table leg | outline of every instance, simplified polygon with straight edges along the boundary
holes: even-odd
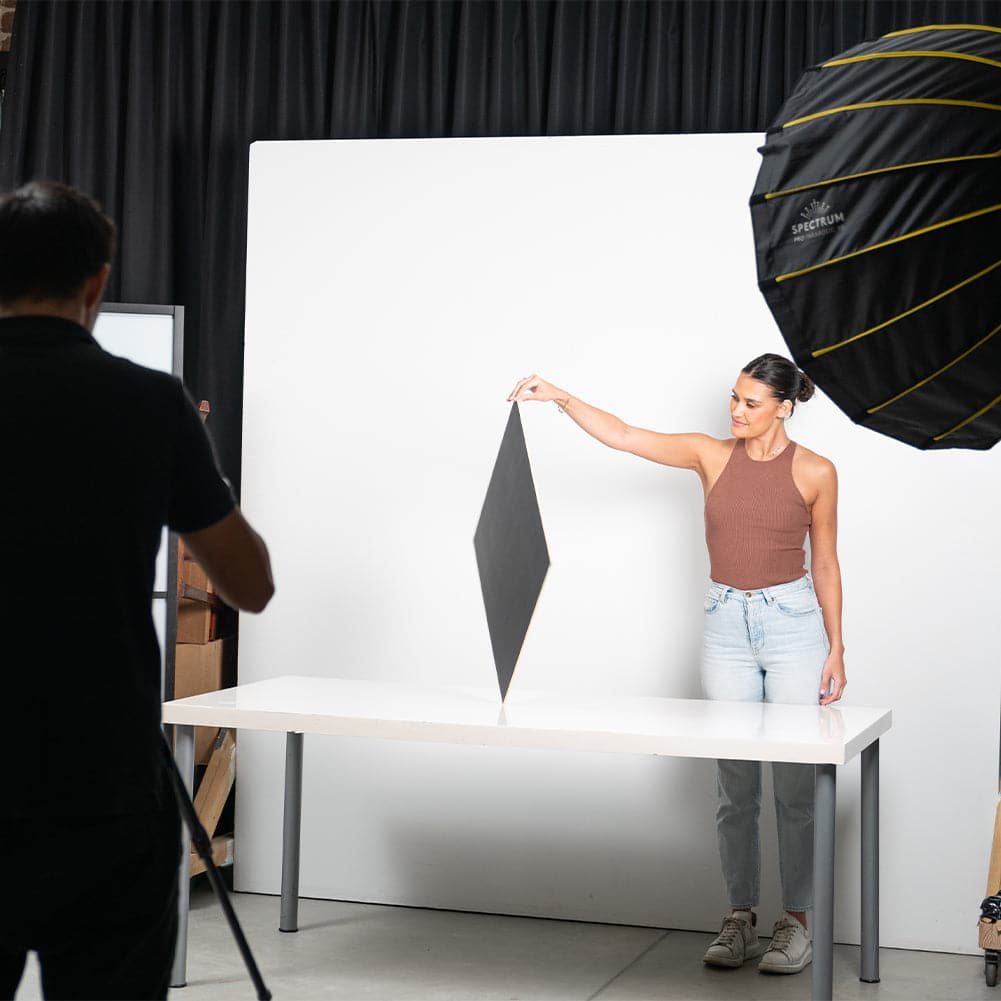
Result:
[[[879,983],[879,739],[861,753],[861,933],[860,980],[871,983]]]
[[[181,823],[181,853],[178,875],[178,927],[175,953],[169,987],[177,988],[186,986],[186,957],[191,870],[190,855],[191,846],[190,835],[186,825]],[[175,760],[186,789],[191,794],[194,781],[194,726],[175,725]]]
[[[814,860],[813,956],[812,973],[812,1001],[831,1001],[833,994],[833,938],[836,796],[836,766],[832,764],[817,764],[815,770]]]
[[[298,906],[299,884],[303,748],[303,734],[290,732],[287,734],[284,807],[280,923],[279,930],[283,932],[294,932],[298,930]]]

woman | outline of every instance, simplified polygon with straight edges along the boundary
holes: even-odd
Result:
[[[633,427],[533,375],[518,382],[508,400],[553,401],[585,431],[607,446],[665,465],[693,470],[701,479],[705,497],[705,525],[712,577],[705,603],[702,684],[708,699],[828,705],[840,699],[846,686],[841,629],[841,580],[836,548],[837,476],[832,462],[789,440],[785,426],[796,405],[814,395],[813,382],[790,361],[776,354],[763,354],[744,366],[731,393],[731,437],[721,440],[702,434],[664,434]],[[760,762],[719,761],[717,827],[721,860],[731,908],[703,959],[709,965],[733,968],[761,955],[760,971],[795,974],[813,959],[805,914],[812,908],[813,799],[814,766],[774,762],[773,773],[784,912],[776,923],[767,952],[756,933],[760,862],[758,833],[761,781]],[[808,531],[811,544],[810,576],[806,575],[804,541]]]

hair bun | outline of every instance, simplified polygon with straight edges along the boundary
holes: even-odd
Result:
[[[807,401],[814,395],[815,387],[813,380],[796,366],[794,362],[778,354],[766,353],[755,358],[742,369],[743,373],[764,384],[770,392],[773,399],[780,403],[787,400],[793,403]]]

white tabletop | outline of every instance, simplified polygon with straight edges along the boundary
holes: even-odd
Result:
[[[891,711],[877,708],[800,706],[589,694],[583,695],[512,690],[503,706],[495,689],[447,688],[374,681],[308,677],[281,677],[163,703],[164,723],[481,745],[694,757],[843,764],[891,728]]]

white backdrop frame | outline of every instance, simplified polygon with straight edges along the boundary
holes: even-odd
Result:
[[[271,547],[278,591],[266,614],[241,623],[241,682],[291,674],[488,685],[494,672],[473,554],[472,536],[507,414],[506,393],[533,367],[572,393],[644,427],[728,435],[728,395],[740,365],[764,350],[788,353],[757,289],[748,200],[758,166],[757,135],[258,142],[250,150],[242,504]],[[308,896],[713,931],[725,906],[714,835],[715,790],[712,763],[333,740],[306,741],[301,890]],[[1001,671],[977,597],[993,588],[990,559],[1001,550],[993,456],[966,452],[920,453],[854,426],[821,394],[794,414],[790,436],[836,461],[841,477],[841,545],[850,704],[892,706],[896,723],[882,753],[882,941],[887,946],[975,953],[971,919],[983,891],[996,794]],[[697,697],[702,598],[708,573],[698,478],[603,449],[551,406],[525,405],[522,413],[552,564],[511,688]],[[239,890],[277,893],[282,775],[280,736],[250,733],[241,739],[235,879]],[[840,782],[838,872],[858,872],[858,779],[850,768]],[[778,912],[774,823],[767,780],[763,805],[763,921]],[[853,879],[838,887],[837,939],[856,942],[859,889]]]

